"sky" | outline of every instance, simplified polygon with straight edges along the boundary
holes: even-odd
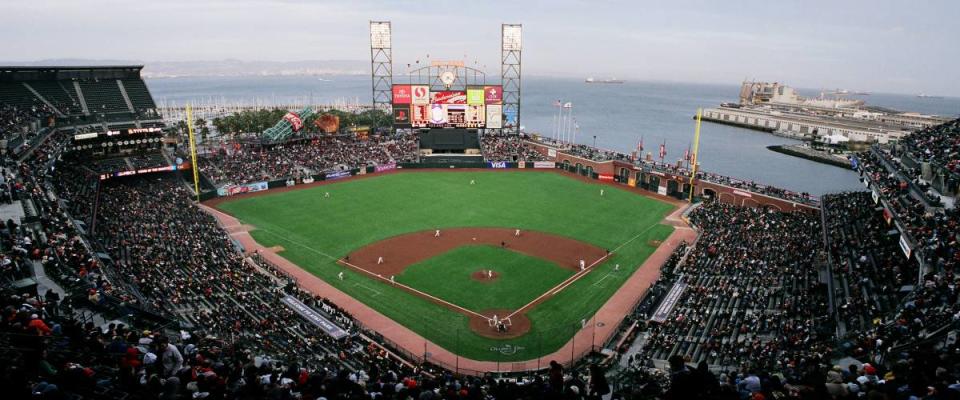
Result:
[[[960,96],[960,22],[960,1],[936,0],[911,2],[882,0],[864,1],[588,1],[572,0],[528,1],[516,0],[440,1],[210,0],[0,0],[0,59],[6,62],[72,58],[154,61],[241,60],[369,60],[368,21],[391,20],[395,74],[404,73],[407,64],[430,59],[458,59],[498,74],[500,23],[523,23],[523,75],[579,77],[615,77],[635,80],[735,84],[746,78],[784,82],[797,87],[832,88],[913,94]]]

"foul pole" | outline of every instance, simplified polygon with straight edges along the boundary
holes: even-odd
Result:
[[[699,143],[701,122],[702,113],[702,109],[698,107],[696,118],[695,132],[694,145],[693,143],[692,165],[689,183],[690,185],[690,192],[688,201],[692,202],[694,191],[694,181],[697,170],[697,165]]]
[[[199,193],[198,167],[197,163],[196,148],[192,116],[192,107],[189,102],[186,106],[187,122],[189,137],[191,155],[191,159],[195,192],[197,201],[200,202]]]

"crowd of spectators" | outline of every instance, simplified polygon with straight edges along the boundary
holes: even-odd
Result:
[[[848,192],[823,196],[822,211],[827,222],[826,239],[831,258],[834,284],[834,296],[840,321],[843,325],[842,330],[860,331],[875,327],[883,317],[899,306],[905,295],[918,280],[918,264],[904,256],[899,246],[899,234],[891,224],[887,223],[868,192]]]
[[[904,137],[900,144],[905,146],[909,149],[912,156],[919,161],[932,163],[945,168],[955,173],[960,173],[960,118],[943,124],[918,130]]]
[[[831,334],[822,318],[826,311],[826,290],[818,281],[818,270],[813,264],[821,243],[819,218],[803,213],[786,213],[733,206],[709,201],[689,214],[690,221],[702,230],[701,236],[683,263],[677,265],[666,273],[687,285],[670,317],[661,324],[653,324],[648,328],[643,358],[666,360],[675,355],[710,364],[762,370],[785,366],[800,370],[825,355],[822,339]]]
[[[697,171],[697,179],[720,184],[732,187],[783,199],[799,203],[818,205],[820,200],[806,192],[796,192],[747,180],[743,180],[709,172]]]
[[[485,160],[494,162],[499,161],[511,162],[518,161],[546,161],[547,157],[524,143],[522,137],[518,135],[498,134],[483,134],[481,137],[481,149]]]
[[[0,103],[0,136],[8,139],[12,136],[18,136],[22,134],[28,136],[38,133],[38,130],[29,128],[28,125],[36,121],[40,121],[54,114],[54,111],[44,103],[37,101],[34,105],[27,107]]]
[[[239,184],[292,177],[301,177],[333,171],[344,170],[369,166],[416,161],[418,156],[418,146],[415,135],[399,135],[394,137],[371,136],[367,139],[361,139],[342,137],[332,137],[308,139],[299,139],[285,143],[266,146],[258,144],[252,145],[239,145],[229,149],[217,149],[199,161],[201,172],[218,185],[227,184]]]
[[[871,189],[877,191],[889,213],[904,227],[912,249],[924,263],[927,268],[952,271],[960,261],[960,245],[955,238],[960,231],[960,212],[956,207],[944,208],[929,204],[929,199],[924,199],[925,193],[919,192],[895,169],[895,165],[889,162],[889,155],[885,150],[862,152],[858,156],[861,175],[871,184]]]

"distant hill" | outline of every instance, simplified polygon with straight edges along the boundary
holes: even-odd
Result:
[[[232,59],[209,61],[160,61],[93,59],[49,59],[29,62],[0,62],[1,65],[24,66],[61,66],[106,65],[144,65],[143,76],[149,78],[198,76],[281,76],[304,75],[338,75],[369,74],[369,62],[359,60],[311,60],[280,62],[276,61],[247,61]]]

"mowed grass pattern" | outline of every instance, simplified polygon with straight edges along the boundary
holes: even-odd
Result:
[[[395,277],[397,281],[457,305],[477,312],[494,309],[504,309],[515,310],[535,299],[573,274],[573,270],[565,269],[549,261],[529,256],[505,249],[484,245],[471,245],[458,248],[413,265]],[[499,274],[497,279],[487,282],[483,282],[472,279],[471,275],[478,270],[491,270]]]
[[[257,229],[250,233],[264,246],[284,246],[282,256],[440,346],[469,358],[494,361],[528,360],[555,351],[571,338],[583,319],[589,319],[655,249],[649,241],[666,239],[674,228],[659,223],[672,208],[669,204],[605,185],[605,196],[599,196],[601,185],[583,182],[554,172],[522,171],[457,171],[453,172],[404,172],[225,202],[218,207]],[[539,305],[528,315],[532,322],[531,333],[522,337],[505,341],[484,338],[470,331],[467,317],[338,265],[334,260],[360,247],[393,236],[418,231],[454,227],[501,227],[543,231],[573,238],[616,251],[607,261],[557,295]],[[507,355],[490,350],[505,344],[522,347],[521,351]],[[342,270],[347,278],[341,281],[336,278]],[[620,271],[613,271],[614,264],[620,264]]]

